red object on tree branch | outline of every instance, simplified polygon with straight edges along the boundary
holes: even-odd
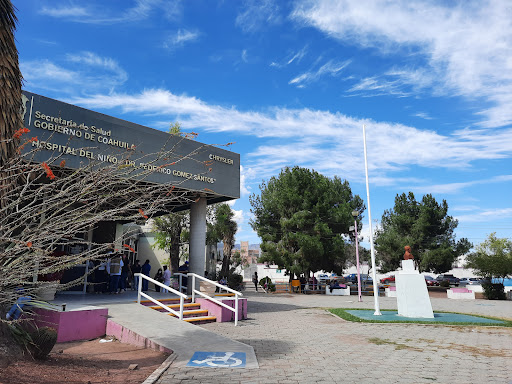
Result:
[[[53,173],[52,171],[46,162],[43,162],[42,165],[46,172],[46,176],[52,180],[54,180],[56,177]]]

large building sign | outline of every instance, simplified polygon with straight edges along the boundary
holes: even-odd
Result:
[[[95,112],[28,92],[23,91],[22,102],[22,112],[26,128],[30,130],[29,136],[33,138],[24,148],[25,153],[38,149],[34,154],[33,161],[44,162],[56,157],[65,162],[66,167],[78,169],[89,162],[101,164],[118,164],[124,167],[133,167],[134,171],[152,171],[145,179],[150,182],[170,184],[189,191],[207,191],[215,202],[228,200],[240,197],[240,158],[239,154],[192,140]]]

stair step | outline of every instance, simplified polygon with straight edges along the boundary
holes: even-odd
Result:
[[[183,312],[183,316],[188,318],[191,317],[198,315],[208,315],[208,310],[203,310],[199,309],[197,310],[191,310],[185,311]],[[175,314],[171,313],[167,314],[174,317],[178,317]]]
[[[236,295],[232,293],[217,293],[213,295],[215,296],[230,297],[232,297]]]
[[[200,304],[196,303],[186,303],[185,305],[184,303],[184,308],[192,308],[197,307],[198,310],[200,308]],[[169,308],[174,309],[179,309],[180,305],[181,304],[170,304],[172,305],[167,305]],[[154,309],[156,310],[163,309],[161,306],[155,305],[153,306],[148,306],[148,308]]]
[[[166,305],[170,303],[173,304],[178,304],[179,306],[180,300],[179,298],[173,298],[169,299],[163,299],[157,300],[164,304],[166,304]],[[156,304],[153,301],[149,300],[141,300],[141,302],[140,303],[144,305],[148,304],[152,305]],[[184,302],[185,304],[191,302],[191,299],[185,299]]]
[[[216,317],[214,316],[205,316],[203,317],[194,317],[183,319],[183,321],[190,322],[211,322],[216,321]]]

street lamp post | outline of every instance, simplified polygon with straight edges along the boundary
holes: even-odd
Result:
[[[356,252],[356,262],[357,272],[358,294],[358,302],[362,302],[361,286],[360,269],[359,255],[358,248],[358,241],[357,222],[357,218],[359,214],[359,212],[355,210],[351,212],[353,217],[355,221],[354,224],[355,242]]]

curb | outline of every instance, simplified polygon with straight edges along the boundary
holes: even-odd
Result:
[[[177,356],[176,353],[172,353],[160,366],[160,367],[155,370],[142,384],[153,384],[160,379],[160,378],[170,366]]]

